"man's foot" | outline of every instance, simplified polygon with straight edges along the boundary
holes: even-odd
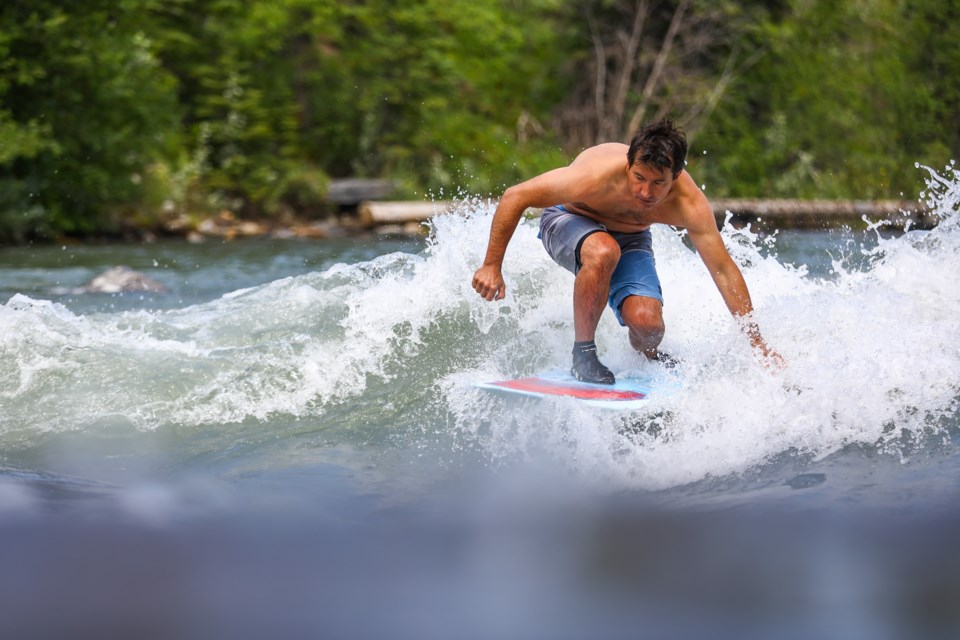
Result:
[[[575,343],[573,351],[573,365],[570,373],[578,380],[591,383],[611,385],[615,383],[615,375],[599,361],[596,352],[596,344],[592,341]]]
[[[673,356],[662,351],[657,350],[653,356],[646,354],[649,360],[657,362],[669,370],[680,364],[680,360]]]

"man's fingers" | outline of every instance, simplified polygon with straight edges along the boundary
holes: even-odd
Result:
[[[785,370],[787,366],[785,359],[777,352],[771,349],[762,354],[762,363],[765,368],[772,373]]]
[[[478,278],[474,278],[472,285],[479,295],[488,301],[499,300],[505,298],[505,285],[501,283],[491,286],[481,282]]]
[[[481,294],[487,301],[502,300],[505,296],[504,288],[502,286],[498,287],[485,288]]]
[[[495,277],[490,277],[485,269],[480,269],[475,273],[471,282],[472,286],[477,293],[487,301],[500,300],[504,299],[506,287],[498,272]]]

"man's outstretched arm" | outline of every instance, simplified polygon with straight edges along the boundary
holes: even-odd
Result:
[[[521,184],[506,190],[500,200],[492,221],[486,253],[482,266],[474,274],[472,285],[479,295],[488,301],[504,299],[506,291],[506,286],[502,276],[502,265],[507,247],[527,206]]]
[[[524,212],[529,207],[545,207],[569,201],[575,194],[570,191],[570,185],[574,185],[583,179],[570,167],[563,167],[548,172],[507,189],[500,200],[492,220],[486,254],[482,265],[474,274],[472,285],[479,295],[488,301],[504,299],[506,288],[502,275],[502,266],[506,250]]]
[[[697,223],[688,226],[689,237],[709,272],[729,311],[737,318],[755,350],[763,357],[781,366],[783,362],[782,356],[767,345],[756,322],[752,318],[753,306],[748,288],[741,271],[728,252],[718,230],[707,200],[703,196],[702,201],[698,198],[696,204],[698,211],[693,217]]]

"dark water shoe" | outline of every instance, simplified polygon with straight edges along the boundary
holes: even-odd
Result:
[[[609,369],[600,362],[596,354],[596,347],[595,346],[582,348],[575,347],[573,355],[573,364],[571,370],[571,374],[578,380],[591,383],[611,385],[615,383],[615,376]]]

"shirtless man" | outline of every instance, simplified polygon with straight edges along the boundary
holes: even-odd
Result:
[[[667,120],[644,126],[630,144],[605,143],[584,150],[569,166],[558,168],[506,189],[494,214],[484,263],[473,276],[472,287],[487,301],[504,299],[506,290],[501,270],[506,248],[526,208],[544,207],[539,233],[546,250],[557,263],[574,273],[574,341],[572,373],[579,380],[613,385],[615,375],[596,357],[595,333],[606,303],[610,305],[621,325],[628,327],[631,346],[651,360],[671,361],[670,357],[657,350],[665,331],[662,310],[663,301],[653,255],[650,225],[656,223],[685,228],[729,310],[740,321],[753,347],[766,359],[782,364],[781,356],[767,346],[755,322],[751,319],[752,303],[744,278],[723,244],[709,201],[684,168],[687,146],[684,133]]]

